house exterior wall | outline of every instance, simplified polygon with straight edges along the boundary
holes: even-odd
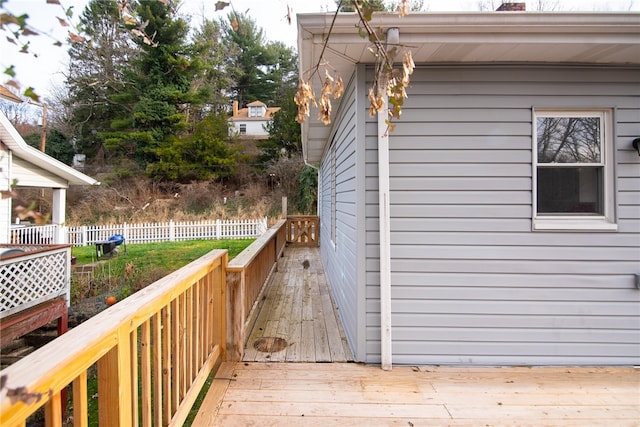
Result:
[[[232,135],[240,135],[240,125],[243,124],[246,126],[246,132],[241,135],[252,136],[268,136],[269,134],[265,127],[270,120],[249,119],[247,120],[235,120],[231,122],[230,133]]]
[[[349,344],[356,360],[363,361],[363,350],[365,342],[363,318],[364,314],[364,304],[359,302],[364,296],[364,276],[360,273],[364,260],[364,243],[363,228],[356,219],[363,216],[364,183],[357,173],[363,161],[364,147],[357,141],[362,139],[362,128],[355,125],[362,120],[362,108],[357,107],[363,102],[357,99],[358,80],[355,75],[348,84],[341,103],[346,106],[333,120],[332,136],[320,168],[319,193],[319,205],[321,254],[326,274]],[[360,86],[364,81],[361,76]]]
[[[406,364],[552,365],[563,364],[595,365],[640,364],[640,291],[635,286],[635,274],[640,273],[640,169],[637,154],[629,149],[631,139],[640,136],[640,70],[578,67],[433,66],[416,69],[400,121],[390,137],[392,332],[393,363]],[[611,108],[613,112],[617,232],[532,232],[532,108]],[[351,220],[366,226],[366,362],[380,362],[380,342],[376,119],[365,115],[365,217]]]
[[[640,360],[640,294],[632,280],[640,263],[640,199],[637,161],[625,146],[630,138],[640,133],[640,70],[534,68],[458,68],[422,69],[413,76],[411,92],[404,109],[402,122],[391,136],[391,218],[393,357],[395,363],[531,364],[637,364]],[[585,108],[614,107],[614,115],[618,232],[532,232],[532,107]]]

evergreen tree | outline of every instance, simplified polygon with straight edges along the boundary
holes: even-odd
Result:
[[[169,180],[184,183],[200,180],[219,180],[229,177],[233,172],[236,164],[235,153],[226,143],[228,129],[227,124],[227,116],[223,114],[212,114],[195,124],[194,133],[187,137],[179,139],[173,144],[159,149],[157,153],[159,160],[149,166],[149,172],[154,176],[162,180]]]
[[[51,129],[47,134],[45,149],[46,154],[68,165],[72,164],[74,154],[74,149],[66,136],[61,132],[55,129]],[[32,133],[24,137],[25,142],[31,146],[39,150],[41,142],[41,133]]]
[[[280,42],[266,42],[263,31],[250,17],[242,14],[229,14],[229,21],[222,21],[225,47],[228,53],[227,70],[232,80],[232,95],[239,103],[242,108],[248,103],[258,100],[268,105],[280,105],[281,97],[288,86],[295,86],[297,82],[297,57],[293,51]]]
[[[113,0],[91,0],[82,13],[79,20],[80,27],[88,39],[87,43],[73,43],[69,51],[70,63],[67,79],[68,96],[64,103],[73,124],[73,137],[77,151],[86,154],[90,162],[103,149],[102,133],[110,128],[111,123],[120,109],[127,106],[115,105],[112,100],[113,96],[121,92],[126,84],[124,71],[136,53],[135,45],[130,42],[127,30],[122,26],[117,1]]]
[[[133,157],[141,167],[147,168],[160,160],[160,154],[172,145],[178,143],[186,127],[186,106],[197,100],[191,89],[191,81],[198,71],[195,64],[189,61],[189,47],[186,43],[188,28],[186,20],[174,16],[172,7],[174,2],[140,1],[136,3],[136,11],[141,21],[147,23],[144,31],[152,36],[152,44],[147,44],[143,38],[134,39],[143,53],[131,61],[126,73],[132,84],[111,98],[118,103],[129,107],[119,109],[120,114],[111,124],[111,132],[105,134],[105,143],[109,148],[117,150],[124,156]],[[156,168],[149,167],[148,171],[152,177]]]
[[[283,155],[289,157],[300,154],[301,150],[301,128],[295,119],[297,112],[297,106],[293,99],[295,89],[290,88],[282,98],[281,109],[274,114],[273,121],[266,126],[269,133],[269,138],[258,145],[261,150],[261,154],[259,160],[262,165]]]
[[[191,60],[197,70],[198,70],[193,79],[191,89],[197,94],[198,104],[192,107],[189,119],[190,122],[196,122],[202,119],[212,112],[217,114],[225,111],[229,103],[229,88],[231,84],[231,80],[226,72],[225,65],[227,54],[222,43],[222,32],[219,22],[211,20],[205,20],[199,29],[194,34],[191,53]]]

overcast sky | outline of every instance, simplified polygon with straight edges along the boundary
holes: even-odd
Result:
[[[11,65],[15,66],[17,78],[24,87],[33,86],[40,95],[46,95],[51,86],[62,81],[67,60],[66,47],[52,47],[54,38],[63,42],[66,37],[66,29],[60,26],[56,17],[64,17],[64,10],[58,5],[47,4],[45,0],[7,0],[2,7],[15,15],[26,13],[30,16],[29,23],[42,33],[51,34],[55,37],[40,36],[29,38],[31,45],[30,50],[39,56],[21,54],[16,46],[8,43],[3,34],[0,38],[0,66],[2,70]],[[231,0],[236,11],[248,13],[264,31],[268,40],[278,40],[296,48],[297,38],[296,13],[311,13],[331,11],[335,10],[335,0]],[[555,5],[554,10],[561,11],[640,11],[640,0],[541,0],[548,5]],[[491,4],[499,4],[499,0],[428,0],[424,0],[425,11],[439,12],[480,11],[480,3]],[[180,11],[186,14],[192,15],[192,24],[196,24],[204,17],[211,19],[225,16],[227,12],[215,12],[215,4],[217,0],[183,0]],[[76,25],[78,17],[89,0],[59,0],[64,8],[73,7],[74,15],[71,23]],[[536,10],[540,0],[527,1],[527,10]],[[288,5],[292,11],[293,23],[289,25],[286,19]],[[1,82],[6,82],[7,78],[4,74],[0,77]]]

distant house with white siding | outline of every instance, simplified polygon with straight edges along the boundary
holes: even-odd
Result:
[[[273,116],[281,107],[269,107],[261,101],[255,101],[250,103],[244,108],[238,108],[238,101],[233,101],[233,114],[229,120],[230,126],[230,135],[244,137],[242,138],[263,139],[268,138],[269,134],[266,128],[267,124],[273,120]]]
[[[4,113],[0,112],[0,190],[8,197],[3,197],[0,201],[0,244],[10,243],[10,233],[12,205],[12,199],[9,194],[13,189],[28,188],[52,188],[51,215],[51,223],[61,225],[65,223],[66,189],[72,185],[99,185],[98,181],[72,168],[42,152],[28,145],[19,134]],[[60,234],[53,243],[63,243],[64,239]]]
[[[369,117],[367,95],[374,67],[367,40],[357,35],[355,14],[298,14],[300,72],[318,65],[319,53],[348,83],[343,97],[333,105],[332,124],[324,127],[313,111],[302,127],[304,159],[319,168],[320,255],[351,348],[358,362],[393,364],[534,365],[640,365],[640,158],[631,141],[640,136],[640,13],[546,13],[496,12],[492,13],[414,13],[402,18],[389,14],[373,14],[373,28],[399,28],[399,44],[410,46],[416,65],[400,119],[394,132],[387,132],[385,113]],[[319,82],[313,81],[315,93],[321,93]],[[327,48],[323,44],[332,27]]]

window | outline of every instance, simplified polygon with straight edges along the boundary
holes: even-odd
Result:
[[[563,111],[539,110],[534,112],[535,133],[534,144],[535,159],[534,178],[534,229],[553,230],[615,230],[613,195],[612,138],[609,111]]]
[[[248,125],[244,124],[239,124],[239,131],[241,135],[247,134],[246,133],[246,126]]]

